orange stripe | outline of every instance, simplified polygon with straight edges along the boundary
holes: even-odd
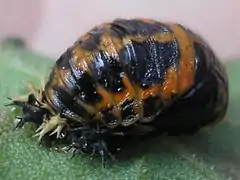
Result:
[[[147,23],[152,24],[154,24],[155,21],[153,19],[149,19],[145,18],[147,19],[141,18],[134,18],[134,20]]]
[[[192,41],[190,38],[180,26],[172,24],[170,27],[173,32],[173,33],[177,40],[179,45],[180,55],[181,56],[180,58],[178,70],[178,92],[181,94],[185,92],[194,82],[194,65],[195,67],[194,60],[194,54]]]
[[[114,92],[113,97],[115,104],[117,104],[125,100],[126,98],[127,100],[129,96],[130,98],[130,94],[128,90],[126,89],[122,92],[118,93],[115,93]]]
[[[74,65],[80,70],[86,71],[89,72],[88,63],[91,62],[94,56],[94,52],[85,50],[80,47],[81,46],[75,45],[74,46],[74,47],[72,51],[73,57],[71,60]]]
[[[112,41],[115,39],[108,34],[106,33],[104,34],[100,37],[99,50],[101,50],[107,53],[108,53],[109,56],[113,57],[118,58],[118,54],[115,43],[119,44],[119,42],[115,40],[116,41]]]
[[[149,88],[145,89],[139,89],[139,98],[143,100],[148,98],[150,96],[154,96],[158,95],[160,91],[160,87],[159,84],[154,84],[156,85],[151,85]]]
[[[162,96],[165,98],[171,98],[172,95],[176,93],[177,93],[178,89],[177,90],[178,86],[178,76],[174,68],[175,67],[170,67],[167,71],[164,77],[164,81],[163,84],[160,89],[161,93],[161,97]]]

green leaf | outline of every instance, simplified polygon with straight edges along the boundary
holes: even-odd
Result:
[[[12,131],[14,118],[18,112],[3,106],[7,101],[6,97],[24,94],[26,91],[24,85],[27,81],[39,85],[41,77],[48,74],[54,62],[47,58],[30,52],[23,48],[5,45],[0,51],[0,110],[0,178],[8,180],[23,179],[27,180],[34,179],[72,179],[106,179],[133,179],[140,180],[144,179],[171,180],[203,180],[240,179],[240,145],[239,141],[240,133],[240,125],[239,121],[240,113],[238,107],[240,107],[240,85],[238,80],[238,76],[240,69],[240,62],[236,61],[227,62],[230,82],[230,103],[228,112],[223,122],[219,124],[212,129],[205,129],[192,137],[182,137],[176,138],[164,137],[160,137],[133,147],[130,151],[129,157],[124,160],[114,162],[110,161],[105,169],[102,168],[99,159],[90,160],[87,156],[80,155],[70,160],[70,154],[66,154],[53,149],[49,149],[43,146],[39,146],[36,139],[32,137],[34,132],[30,124],[22,128],[24,129]]]

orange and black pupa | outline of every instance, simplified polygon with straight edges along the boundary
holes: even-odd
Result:
[[[120,136],[127,141],[130,136],[140,136],[165,132],[172,135],[193,134],[203,127],[221,121],[225,115],[228,105],[228,77],[224,66],[207,43],[198,35],[191,30],[177,23],[167,23],[146,19],[117,19],[112,22],[102,24],[93,28],[80,38],[60,56],[56,62],[44,87],[39,89],[33,86],[29,95],[11,100],[11,105],[21,106],[23,112],[18,127],[22,126],[27,122],[35,123],[38,127],[36,136],[40,139],[54,135],[55,139],[66,139],[67,145],[75,150],[74,152],[98,153],[104,161],[105,154],[110,153],[108,148],[119,141],[109,140]]]

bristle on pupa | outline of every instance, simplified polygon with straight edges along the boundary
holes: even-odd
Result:
[[[50,120],[44,120],[40,127],[36,130],[36,134],[32,137],[37,137],[37,136],[39,137],[39,141],[48,133],[52,131],[53,131],[50,135],[50,136],[54,134],[57,134],[57,138],[59,138],[62,131],[66,124],[66,120],[65,118],[61,118],[59,113],[58,115],[54,116],[51,117]]]

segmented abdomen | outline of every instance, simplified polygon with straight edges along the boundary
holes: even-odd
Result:
[[[194,85],[197,76],[195,73],[198,64],[201,60],[204,67],[208,59],[202,59],[196,58],[202,54],[198,54],[194,51],[204,42],[198,37],[178,24],[163,24],[149,20],[123,20],[119,19],[111,23],[102,24],[101,26],[96,27],[83,36],[58,59],[53,69],[45,88],[46,99],[55,109],[68,115],[76,118],[80,117],[88,121],[102,121],[111,128],[120,125],[127,126],[138,120],[143,121],[149,121],[158,113],[187,91]]]

